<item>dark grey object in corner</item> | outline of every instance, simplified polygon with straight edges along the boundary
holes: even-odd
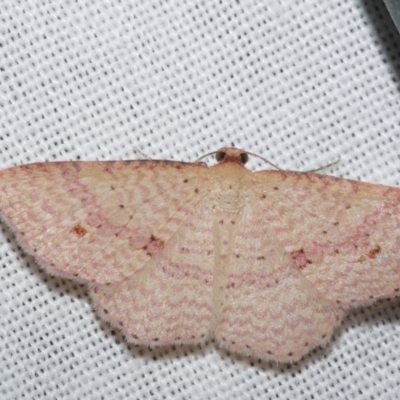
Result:
[[[389,12],[399,32],[400,32],[400,0],[384,0],[384,1]]]

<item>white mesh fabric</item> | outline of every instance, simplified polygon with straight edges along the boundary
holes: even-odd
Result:
[[[0,5],[0,160],[1,168],[28,162],[54,160],[127,159],[136,157],[132,144],[154,158],[189,160],[230,143],[264,156],[286,169],[310,170],[341,157],[341,162],[326,172],[336,176],[400,186],[400,38],[382,1],[358,0],[219,1],[173,1],[93,0],[60,2],[3,0]],[[111,328],[94,314],[85,286],[45,274],[20,248],[2,223],[0,255],[0,399],[141,399],[158,398],[191,399],[398,398],[400,391],[400,300],[382,301],[373,306],[352,311],[327,348],[317,350],[295,365],[278,365],[246,358],[217,349],[214,345],[155,349],[128,346],[119,332]],[[267,168],[260,160],[252,160],[252,168]]]

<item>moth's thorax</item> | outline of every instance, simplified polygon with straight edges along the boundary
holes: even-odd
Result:
[[[212,169],[215,175],[215,184],[214,197],[215,211],[219,211],[226,210],[236,212],[240,211],[247,200],[249,187],[248,183],[249,181],[248,176],[251,172],[239,164],[228,163],[217,165]]]

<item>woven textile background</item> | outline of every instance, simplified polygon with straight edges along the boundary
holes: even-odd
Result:
[[[65,160],[104,160],[137,158],[132,146],[136,145],[151,157],[189,161],[227,144],[260,154],[285,169],[308,170],[342,159],[324,173],[347,178],[400,186],[400,38],[382,1],[376,0],[182,1],[87,0],[49,1],[0,0],[0,168],[36,161]],[[0,399],[9,399],[255,399],[277,399],[398,398],[400,391],[400,299],[381,301],[370,307],[352,311],[327,348],[317,349],[295,365],[264,362],[219,350],[214,344],[153,349],[128,345],[119,332],[100,320],[91,305],[85,286],[47,275],[19,247],[5,225],[1,223],[0,246]],[[253,158],[250,168],[265,169],[267,164]]]

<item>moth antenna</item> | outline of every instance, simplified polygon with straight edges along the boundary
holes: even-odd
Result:
[[[285,170],[281,168],[273,163],[267,159],[257,154],[250,152],[246,152],[247,154],[260,159],[264,161],[266,163],[279,170],[283,171]]]
[[[193,162],[198,162],[204,158],[215,154],[219,151],[217,150],[218,151],[213,151],[205,154],[200,157]]]
[[[330,167],[340,162],[341,158],[339,157],[338,159],[324,166],[314,169],[306,171],[304,172],[310,172],[312,173],[317,172]]]
[[[310,173],[317,172],[324,169],[328,168],[340,162],[340,156],[338,159],[328,164],[318,168],[310,170],[304,171],[302,172]],[[259,155],[249,152],[247,152],[247,154],[258,158],[262,160],[272,166],[279,170],[284,171],[286,171],[285,170],[279,167],[263,157]]]
[[[153,158],[152,158],[140,150],[137,146],[133,145],[133,147],[134,151],[141,155],[143,157],[148,160],[153,160]]]

